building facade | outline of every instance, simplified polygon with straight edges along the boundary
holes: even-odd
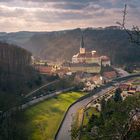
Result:
[[[83,36],[82,34],[81,40],[79,52],[72,57],[72,62],[70,63],[65,64],[62,66],[67,67],[69,68],[71,72],[80,72],[93,73],[97,73],[97,74],[101,72],[102,65],[105,66],[109,65],[110,67],[110,59],[106,56],[101,56],[97,55],[96,51],[95,50],[91,51],[86,51],[84,44]]]
[[[80,46],[79,53],[78,53],[72,57],[72,63],[69,64],[69,67],[72,72],[79,72],[94,73],[100,73],[101,69],[101,59],[98,55],[97,57],[96,51],[93,51],[87,52],[84,45],[83,34],[82,36],[81,42]]]

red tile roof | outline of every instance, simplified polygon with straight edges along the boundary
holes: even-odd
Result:
[[[104,61],[109,61],[110,60],[109,57],[105,56],[101,56],[101,60]]]
[[[79,52],[78,57],[79,58],[93,58],[91,57],[95,58],[100,57],[96,54],[92,54],[92,52],[87,52],[83,54],[80,54]]]
[[[105,72],[104,71],[103,76],[109,79],[115,78],[117,75],[118,74],[114,71],[109,71],[111,72]]]
[[[48,73],[48,74],[52,73],[52,67],[46,66],[37,66],[36,69],[41,73]]]
[[[93,81],[98,81],[100,79],[100,75],[96,75],[91,78]]]
[[[121,84],[120,83],[119,88],[122,90],[129,90],[131,86],[131,84],[125,83]]]

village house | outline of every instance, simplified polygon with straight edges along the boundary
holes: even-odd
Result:
[[[55,72],[55,68],[54,70],[53,66],[46,66],[38,65],[36,66],[35,67],[35,68],[39,73],[44,74],[53,75]]]
[[[129,91],[131,88],[132,84],[130,83],[123,83],[119,85],[119,88],[123,91]]]
[[[104,79],[107,81],[111,80],[117,77],[117,73],[114,71],[105,71],[107,72],[103,72]]]

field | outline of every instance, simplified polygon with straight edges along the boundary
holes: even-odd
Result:
[[[65,93],[57,96],[55,97],[42,102],[25,110],[26,119],[25,128],[30,131],[29,139],[32,140],[53,140],[56,132],[63,118],[64,114],[69,106],[75,101],[79,98],[85,94],[78,92],[68,92],[70,93]]]

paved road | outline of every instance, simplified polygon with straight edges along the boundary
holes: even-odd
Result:
[[[55,96],[67,91],[69,91],[73,89],[73,87],[69,87],[71,88],[68,88],[61,90],[55,92],[48,95],[43,96],[35,99],[26,103],[21,106],[22,108],[23,109],[24,109],[39,102],[43,101],[47,99]]]
[[[111,87],[112,89],[112,84],[115,84],[113,83],[108,83],[104,88],[100,88],[103,89],[99,92],[96,92],[96,94],[90,97],[85,98],[87,99],[83,99],[83,100],[78,102],[72,106],[71,107],[67,113],[65,118],[62,124],[61,125],[60,129],[59,129],[57,134],[56,136],[56,140],[71,140],[71,133],[70,133],[72,121],[73,120],[73,116],[77,113],[76,112],[78,109],[83,107],[92,100],[95,96],[97,97],[103,94],[109,90]],[[121,78],[115,79],[117,80],[113,82],[118,83],[122,81],[127,80],[134,77],[140,76],[140,74],[136,74],[138,75],[131,75],[125,76]]]
[[[53,81],[42,86],[29,93],[25,95],[25,99],[26,98],[31,95],[43,88],[50,85],[55,83],[59,81],[60,80],[56,80],[54,81]]]
[[[71,140],[71,133],[70,133],[72,121],[73,121],[73,117],[76,113],[78,109],[83,107],[87,105],[95,96],[96,98],[102,95],[106,92],[113,88],[111,85],[110,87],[103,90],[97,94],[87,98],[79,102],[78,102],[72,106],[68,112],[64,121],[61,128],[60,129],[60,130],[57,136],[56,140]]]

